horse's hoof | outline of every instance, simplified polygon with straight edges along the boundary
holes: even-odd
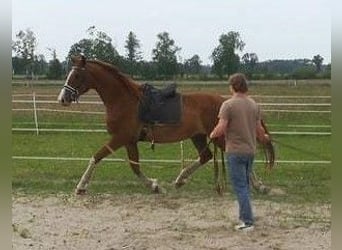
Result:
[[[263,194],[268,194],[270,192],[270,188],[264,185],[261,185],[259,189],[259,191]]]
[[[151,179],[152,183],[151,181],[150,187],[153,193],[160,193],[160,191],[161,191],[157,181],[157,179]]]
[[[161,191],[160,187],[156,184],[154,185],[152,185],[152,192],[155,193],[160,193]]]
[[[156,194],[162,193],[161,192],[159,187],[157,187],[153,189],[152,192]]]
[[[217,193],[219,194],[217,195],[223,196],[223,187],[219,185],[216,185],[216,189],[215,187]]]
[[[76,189],[75,192],[76,195],[85,195],[86,193],[86,189]]]
[[[180,182],[180,180],[176,180],[174,183],[176,189],[180,188],[181,187],[185,184],[186,184],[186,181],[185,180],[181,180]]]

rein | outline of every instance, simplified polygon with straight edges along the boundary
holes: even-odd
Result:
[[[131,160],[128,158],[125,159],[121,158],[122,161],[124,161],[137,165],[138,165],[141,163]],[[113,149],[107,144],[105,144],[104,147],[105,147],[113,154],[115,153]]]

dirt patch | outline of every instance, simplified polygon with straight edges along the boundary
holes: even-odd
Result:
[[[167,195],[137,195],[129,196],[107,195],[86,196],[81,198],[66,195],[44,196],[46,197],[14,195],[12,209],[13,219],[13,249],[21,250],[36,249],[52,249],[63,250],[82,249],[86,250],[147,249],[245,249],[257,250],[268,249],[331,249],[331,234],[330,205],[297,205],[258,200],[253,202],[256,218],[256,226],[253,232],[244,233],[234,231],[233,227],[237,220],[237,209],[235,201],[230,197],[215,197],[211,198],[195,197],[171,197]]]

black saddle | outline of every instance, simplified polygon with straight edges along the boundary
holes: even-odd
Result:
[[[143,122],[149,124],[175,124],[180,122],[181,116],[181,95],[175,91],[177,87],[175,83],[168,84],[168,85],[161,89],[155,87],[150,84],[146,83],[143,86],[143,97],[140,103],[139,108],[139,119]]]

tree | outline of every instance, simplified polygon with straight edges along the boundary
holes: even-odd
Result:
[[[139,52],[140,47],[140,43],[135,34],[131,31],[130,31],[127,38],[125,48],[127,49],[127,53],[128,67],[128,72],[129,70],[131,77],[139,71],[136,68],[138,64],[136,63],[142,59],[141,52],[140,50]]]
[[[95,26],[92,26],[87,29],[87,33],[89,34],[90,38],[83,39],[76,43],[72,45],[69,51],[68,56],[83,54],[88,58],[95,58],[109,63],[116,64],[118,60],[119,55],[112,43],[112,39],[104,32],[97,30]]]
[[[92,49],[93,45],[93,42],[90,40],[92,39],[81,39],[79,42],[72,45],[69,51],[68,56],[69,57],[77,55],[82,54],[87,58],[93,58],[93,54],[94,54]]]
[[[23,59],[16,56],[12,57],[12,70],[14,75],[17,74],[25,74],[26,70],[26,64]]]
[[[293,72],[292,77],[295,79],[314,79],[316,74],[315,73],[315,67],[312,65],[305,65],[297,69]]]
[[[322,72],[321,71],[324,58],[322,57],[318,54],[319,55],[315,55],[311,61],[312,61],[312,64],[313,62],[316,68],[316,73]]]
[[[326,66],[323,73],[323,77],[326,78],[331,79],[331,63],[330,63],[327,65]]]
[[[16,35],[17,40],[12,42],[12,50],[16,56],[16,57],[21,58],[25,66],[26,75],[30,75],[34,73],[35,49],[36,50],[37,45],[37,41],[34,32],[29,29],[25,29],[27,30],[25,31],[20,30]]]
[[[50,79],[61,79],[62,73],[63,72],[62,65],[58,59],[57,58],[56,50],[54,49],[49,49],[52,53],[52,60],[50,60],[47,74],[47,78]]]
[[[46,60],[44,55],[43,54],[39,54],[34,56],[34,66],[33,70],[37,76],[40,75],[46,75],[48,68],[48,64]]]
[[[202,61],[201,61],[199,56],[196,54],[189,59],[185,60],[184,65],[184,67],[185,73],[190,74],[199,74],[201,70],[201,65]]]
[[[141,71],[140,73],[142,78],[146,80],[153,80],[157,78],[157,66],[155,62],[140,61],[139,64],[139,68]]]
[[[241,58],[247,75],[250,76],[251,76],[254,71],[255,68],[258,62],[258,56],[254,53],[245,53]]]
[[[159,33],[157,36],[159,40],[156,44],[156,48],[152,50],[153,60],[157,65],[158,74],[166,78],[170,77],[176,74],[177,74],[177,52],[181,50],[181,48],[177,47],[175,44],[174,40],[170,38],[168,33],[166,32],[162,32],[164,33]]]
[[[213,70],[221,79],[224,74],[230,75],[231,74],[237,72],[239,66],[240,60],[240,56],[234,52],[237,50],[242,51],[245,45],[245,43],[241,40],[240,35],[238,32],[231,31],[226,34],[222,34],[219,39],[219,44],[213,51],[211,57],[213,61]]]

